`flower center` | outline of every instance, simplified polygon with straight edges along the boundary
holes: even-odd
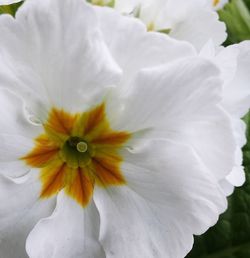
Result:
[[[75,136],[76,137],[71,137],[67,140],[65,144],[66,144],[71,148],[74,150],[76,149],[77,151],[82,152],[86,152],[88,148],[88,144],[83,140],[79,137]]]
[[[21,158],[28,165],[36,168],[40,168],[40,178],[42,185],[40,198],[48,198],[56,194],[63,189],[67,194],[78,202],[83,207],[87,206],[91,199],[95,185],[100,187],[117,186],[124,185],[126,181],[120,169],[122,158],[119,151],[131,136],[131,134],[126,132],[112,130],[105,113],[105,104],[103,103],[86,112],[78,114],[71,114],[59,109],[53,108],[49,114],[48,119],[43,125],[45,132],[35,139],[35,146],[27,155]]]
[[[76,136],[72,136],[67,139],[61,148],[59,156],[69,167],[74,168],[81,167],[85,167],[90,164],[91,159],[94,155],[94,148],[83,139],[80,137]]]

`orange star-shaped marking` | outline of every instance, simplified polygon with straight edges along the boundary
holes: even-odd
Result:
[[[105,104],[103,103],[88,111],[80,114],[78,113],[73,115],[61,110],[54,108],[50,111],[47,122],[43,124],[44,129],[44,133],[36,138],[34,148],[25,156],[21,158],[29,166],[41,169],[40,176],[42,186],[40,198],[48,198],[56,194],[62,189],[83,207],[87,206],[92,197],[94,186],[96,184],[101,187],[124,185],[126,181],[120,169],[122,158],[119,151],[129,139],[131,135],[130,133],[112,130],[105,114]]]

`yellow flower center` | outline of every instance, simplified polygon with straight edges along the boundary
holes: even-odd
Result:
[[[53,108],[50,112],[47,121],[43,125],[44,129],[44,133],[35,139],[35,146],[28,154],[21,158],[29,166],[40,169],[40,178],[42,186],[40,198],[48,198],[56,194],[62,189],[83,207],[87,206],[92,197],[94,186],[97,185],[103,187],[123,185],[126,181],[120,169],[122,158],[119,152],[132,134],[125,132],[112,130],[106,117],[105,110],[105,104],[103,103],[88,111],[80,114],[71,114],[64,111]]]

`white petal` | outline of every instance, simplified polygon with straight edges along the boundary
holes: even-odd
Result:
[[[244,41],[244,42],[230,46],[225,48],[221,48],[219,52],[216,54],[215,47],[212,42],[208,42],[201,51],[200,55],[207,58],[216,64],[220,68],[221,72],[221,76],[223,80],[224,84],[223,93],[223,105],[228,112],[235,118],[240,118],[244,116],[247,112],[250,106],[250,82],[249,70],[248,68],[250,64],[250,41]]]
[[[106,43],[109,48],[112,55],[123,71],[123,75],[121,84],[127,88],[134,77],[141,68],[152,67],[158,65],[171,62],[171,61],[188,56],[194,55],[194,51],[191,45],[170,38],[164,34],[146,31],[146,27],[137,19],[120,15],[120,14],[109,8],[96,7],[96,9],[100,22],[101,29],[105,39]]]
[[[235,167],[232,171],[226,178],[229,183],[230,183],[234,186],[238,186],[238,187],[243,185],[245,181],[245,176],[244,167],[242,166],[237,166],[239,167]]]
[[[235,155],[235,166],[232,170],[230,174],[226,177],[226,180],[234,186],[242,186],[245,181],[245,176],[244,167],[242,166],[243,162],[243,153],[241,147],[237,147]]]
[[[222,179],[220,182],[221,187],[225,195],[226,196],[230,196],[234,191],[234,186],[230,183],[229,183],[227,179]]]
[[[201,8],[197,7],[199,8],[194,8],[187,13],[187,17],[181,23],[177,24],[175,29],[170,32],[170,36],[174,37],[174,38],[187,41],[194,45],[199,51],[209,39],[212,39],[215,45],[218,46],[222,44],[226,39],[227,36],[226,31],[226,27],[224,23],[219,21],[219,18],[217,13],[207,8]]]
[[[8,258],[12,258],[16,257],[21,258],[26,258],[25,245],[26,239],[29,233],[36,223],[42,218],[50,215],[54,208],[54,199],[46,200],[48,201],[39,200],[40,184],[36,175],[37,171],[31,171],[31,173],[22,178],[12,180],[0,175],[0,204],[1,202],[0,211],[0,243],[1,257]]]
[[[242,153],[241,149],[238,149],[238,155],[236,155],[235,165],[231,172],[230,173],[226,178],[221,180],[220,183],[221,186],[226,196],[228,196],[232,194],[234,190],[234,187],[239,187],[243,185],[246,179],[245,174],[244,168],[242,165]]]
[[[38,135],[41,131],[41,126],[35,126],[29,118],[24,106],[23,100],[15,94],[5,89],[0,88],[0,101],[1,105],[0,112],[0,134],[4,133],[7,134],[19,135],[25,137],[33,137]]]
[[[223,188],[227,194],[231,194],[233,190],[233,186],[241,186],[245,180],[245,175],[242,166],[242,153],[241,149],[246,143],[246,138],[245,134],[246,126],[244,122],[240,119],[248,110],[250,106],[250,85],[249,80],[250,80],[248,68],[250,64],[250,46],[249,42],[245,42],[222,49],[216,54],[215,48],[210,41],[202,50],[200,54],[205,57],[211,60],[216,64],[217,64],[221,71],[221,76],[223,80],[224,84],[222,95],[222,104],[230,116],[235,140],[237,144],[237,149],[235,153],[235,163],[234,167],[226,179],[222,181]],[[232,183],[232,187],[228,185]]]
[[[91,6],[80,0],[67,0],[63,1],[57,0],[52,1],[48,0],[29,0],[24,3],[17,13],[15,19],[8,15],[0,15],[0,32],[1,36],[0,49],[0,79],[1,85],[13,89],[24,96],[27,102],[35,101],[35,106],[30,107],[33,110],[42,110],[38,105],[42,105],[43,112],[46,112],[46,107],[54,106],[67,108],[67,111],[81,109],[89,105],[92,99],[97,97],[102,93],[104,88],[108,87],[120,79],[120,70],[109,54],[98,27],[97,19]]]
[[[220,68],[221,72],[221,77],[224,82],[224,84],[230,82],[234,77],[236,72],[237,66],[237,59],[239,52],[237,48],[229,47],[223,48],[225,47],[216,48],[212,40],[209,40],[203,47],[200,52],[200,56],[201,56],[208,59],[213,62]]]
[[[107,258],[114,257],[153,258],[151,257],[164,258],[180,258],[185,256],[191,248],[193,243],[192,233],[200,234],[217,221],[219,213],[223,212],[226,207],[226,200],[215,180],[211,175],[196,159],[190,148],[183,145],[177,145],[169,141],[154,141],[147,148],[138,153],[124,154],[124,163],[121,167],[127,181],[127,186],[121,187],[104,189],[96,188],[94,199],[100,214],[101,219],[100,240],[105,250]]]
[[[226,178],[227,183],[237,187],[242,186],[245,181],[245,176],[244,167],[242,166],[243,162],[243,155],[242,148],[246,143],[247,139],[246,138],[246,124],[241,119],[237,119],[233,118],[232,121],[234,132],[234,136],[236,140],[237,146],[235,153],[235,164],[232,170],[228,176]]]
[[[27,172],[28,168],[25,166],[24,162],[20,161],[20,158],[27,154],[33,147],[33,138],[41,133],[41,126],[36,126],[29,121],[25,113],[23,101],[14,94],[6,90],[0,89],[0,101],[1,105],[0,114],[0,140],[1,144],[0,153],[0,174],[4,174],[13,177],[19,176]]]
[[[232,132],[231,121],[222,109],[218,105],[221,93],[221,82],[218,78],[218,70],[210,63],[202,59],[197,58],[187,59],[178,61],[167,66],[160,67],[153,69],[146,69],[140,72],[137,77],[132,88],[134,90],[127,101],[125,108],[117,121],[112,121],[112,125],[119,129],[131,131],[137,131],[143,129],[153,129],[154,137],[165,137],[179,142],[183,142],[193,147],[205,164],[219,180],[223,178],[231,171],[234,162],[235,142]]]
[[[228,196],[232,194],[235,186],[238,187],[243,185],[245,181],[246,178],[245,175],[244,167],[242,166],[243,162],[243,155],[241,147],[237,146],[235,154],[235,164],[232,170],[226,177],[226,178],[221,180],[220,183],[221,186],[226,195]]]
[[[183,142],[192,146],[206,166],[219,181],[229,174],[235,164],[235,155],[236,143],[231,125],[230,120],[225,112],[221,109],[217,108],[211,110],[213,114],[213,118],[212,118],[196,123],[193,130],[190,128],[183,132],[178,133],[173,137],[180,142]]]
[[[27,154],[32,148],[32,143],[30,139],[28,138],[17,135],[4,134],[0,134],[0,140],[1,144],[0,153],[0,174],[4,174],[13,177],[21,176],[22,175],[29,171],[29,168],[25,165],[23,161],[20,160],[20,158]]]
[[[246,123],[242,120],[238,118],[233,118],[232,121],[234,131],[234,135],[238,146],[240,149],[247,143],[246,134]]]
[[[186,59],[173,62],[171,64],[159,66],[154,68],[141,70],[137,75],[131,87],[132,91],[127,101],[124,113],[124,117],[120,119],[122,124],[119,129],[133,131],[153,127],[165,127],[173,125],[174,121],[176,123],[188,122],[194,116],[196,120],[204,116],[203,112],[207,107],[218,103],[220,91],[220,83],[218,80],[218,71],[215,66],[203,59],[199,58],[186,58]],[[205,101],[210,103],[203,103]]]
[[[26,248],[30,258],[42,258],[46,257],[61,258],[78,258],[82,257],[91,258],[105,258],[104,252],[98,241],[99,225],[99,218],[95,206],[92,204],[85,209],[84,209],[72,199],[61,192],[58,197],[57,206],[53,214],[49,217],[40,221],[31,232],[27,240]]]
[[[225,85],[224,94],[224,105],[231,115],[240,118],[244,116],[248,111],[250,107],[250,75],[249,71],[250,61],[250,41],[246,41],[239,44],[231,46],[232,50],[230,51],[235,51],[235,49],[239,51],[239,54],[237,60],[237,69],[233,80]]]

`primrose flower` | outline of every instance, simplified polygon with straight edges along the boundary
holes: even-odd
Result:
[[[200,55],[207,58],[215,63],[221,70],[221,77],[224,83],[222,94],[222,104],[224,108],[228,113],[230,115],[234,130],[234,134],[237,145],[237,149],[235,155],[235,165],[232,171],[221,183],[227,195],[231,194],[233,192],[234,186],[241,186],[245,180],[245,173],[242,164],[243,161],[241,148],[246,144],[245,128],[245,124],[242,120],[249,110],[250,106],[250,77],[249,73],[250,57],[250,41],[245,41],[239,44],[232,45],[225,48],[221,47],[218,51],[210,40],[201,51]]]
[[[212,39],[217,46],[218,46],[224,42],[226,38],[226,32],[225,24],[219,21],[217,13],[207,4],[207,1],[201,0],[188,0],[190,1],[182,0],[132,0],[129,1],[125,0],[117,0],[115,3],[115,8],[119,11],[125,14],[132,14],[142,20],[149,30],[159,31],[167,33],[171,37],[189,42],[199,50],[203,47],[208,40]]]
[[[219,214],[226,209],[226,198],[217,182],[230,172],[234,164],[235,141],[231,126],[231,121],[221,105],[221,82],[218,68],[211,62],[201,57],[193,57],[195,51],[189,44],[176,41],[163,34],[146,31],[145,26],[138,20],[123,16],[109,8],[94,7],[81,0],[27,0],[18,11],[15,18],[9,15],[0,15],[0,100],[2,104],[0,119],[0,137],[2,146],[0,152],[0,253],[4,258],[25,257],[37,258],[42,257],[67,258],[83,257],[100,258],[109,257],[182,258],[191,250],[193,242],[193,234],[200,234],[216,223]]]

